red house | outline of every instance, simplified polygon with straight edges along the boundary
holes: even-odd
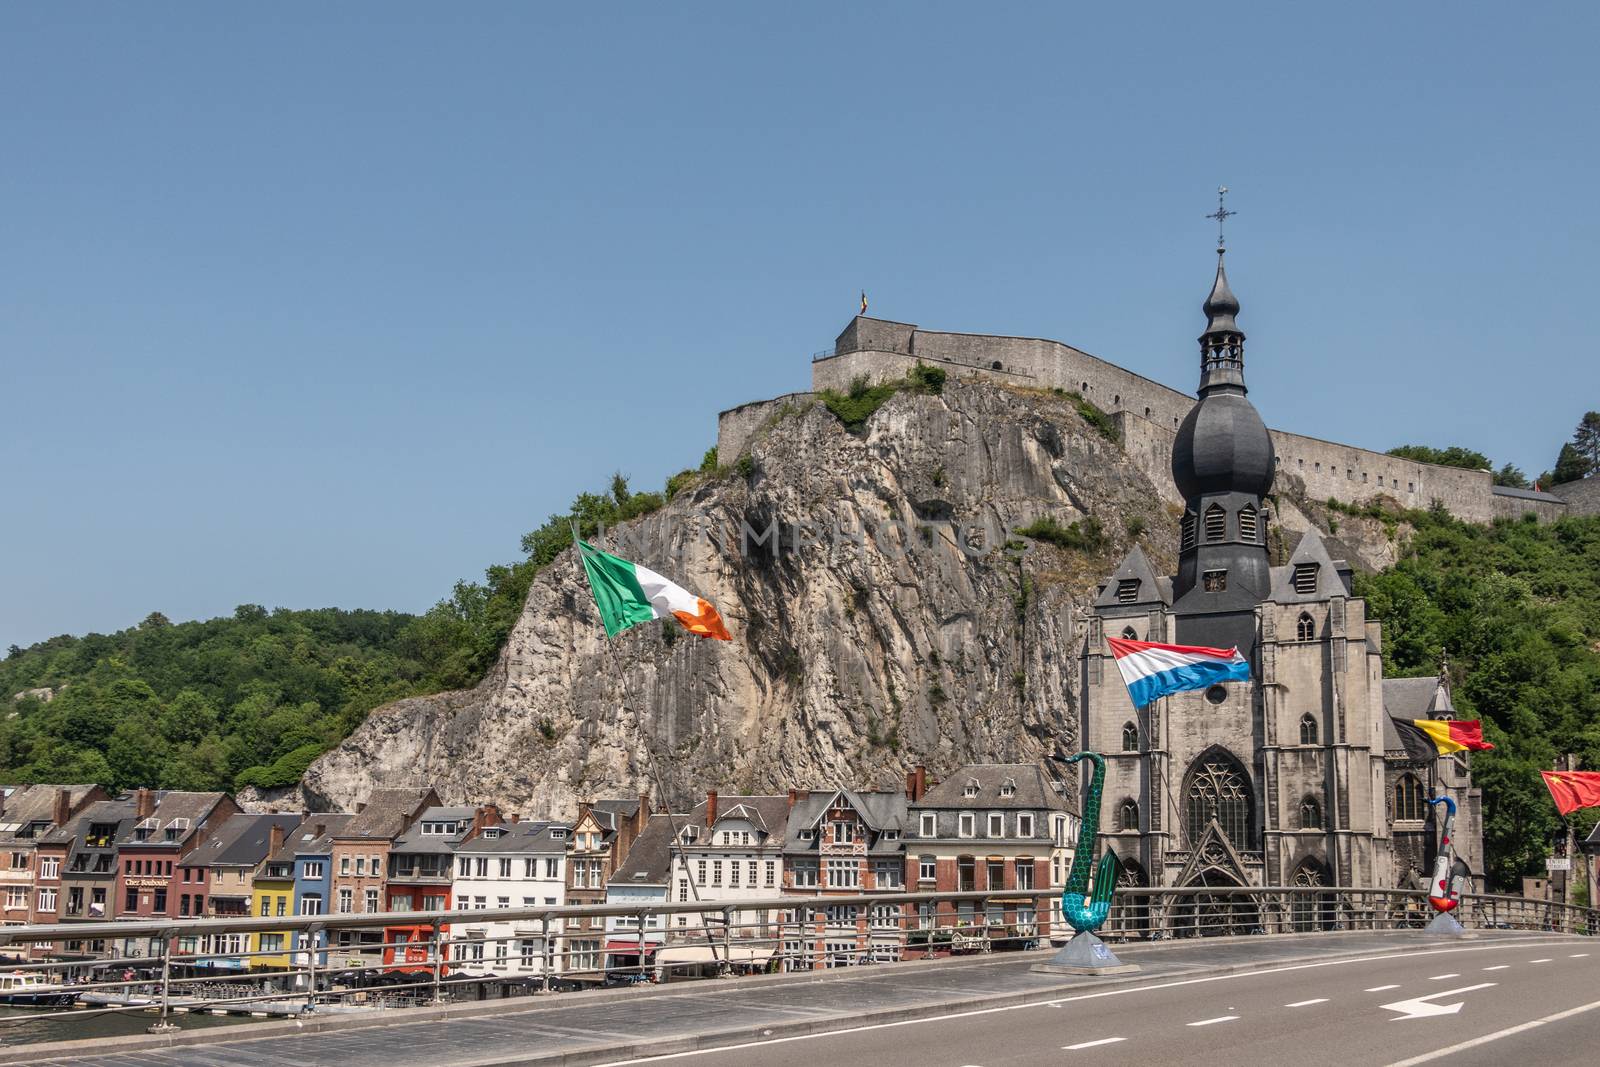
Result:
[[[239,809],[231,797],[219,792],[152,791],[143,787],[136,792],[134,815],[117,838],[118,865],[115,888],[116,919],[144,919],[176,916],[179,891],[204,892],[203,887],[178,885],[183,859]],[[127,957],[161,954],[160,938],[129,937],[119,939],[118,950]]]

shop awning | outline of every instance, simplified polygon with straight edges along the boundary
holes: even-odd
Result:
[[[773,946],[755,947],[734,945],[730,947],[718,946],[696,945],[661,949],[656,956],[657,963],[663,965],[719,962],[726,959],[734,963],[765,963],[773,954]]]
[[[605,952],[613,954],[623,954],[634,955],[655,953],[660,947],[657,942],[645,941],[642,946],[638,941],[608,941],[605,946]]]

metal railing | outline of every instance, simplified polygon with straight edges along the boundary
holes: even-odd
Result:
[[[643,903],[210,919],[144,919],[0,927],[0,954],[15,947],[104,941],[113,951],[107,958],[22,960],[8,966],[14,985],[26,974],[44,974],[59,997],[85,1002],[69,1017],[136,1011],[160,1012],[153,1030],[170,1029],[174,1013],[196,1011],[283,1015],[315,1011],[370,1011],[453,1000],[557,992],[573,988],[774,971],[802,971],[1034,948],[1072,936],[1059,917],[1059,890],[999,889],[952,892],[837,893],[677,903]],[[1341,887],[1207,887],[1119,889],[1101,936],[1110,942],[1188,937],[1420,929],[1434,916],[1424,891]],[[1600,910],[1509,896],[1476,893],[1465,897],[1457,914],[1468,927],[1533,930],[1595,936],[1600,933]],[[9,1016],[7,1023],[58,1016],[42,1011]],[[280,936],[284,947],[261,948],[261,934]],[[242,943],[205,944],[230,935]],[[218,975],[220,963],[241,972]]]

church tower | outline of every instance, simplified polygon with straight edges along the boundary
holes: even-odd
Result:
[[[1200,339],[1201,361],[1199,400],[1182,422],[1172,446],[1172,474],[1186,505],[1181,524],[1179,567],[1173,590],[1178,643],[1224,648],[1237,645],[1248,658],[1254,650],[1255,606],[1268,596],[1271,584],[1263,502],[1273,483],[1275,457],[1271,437],[1246,392],[1243,351],[1245,336],[1235,321],[1241,306],[1229,286],[1224,263],[1224,248],[1219,245],[1215,282],[1203,308],[1209,321]]]

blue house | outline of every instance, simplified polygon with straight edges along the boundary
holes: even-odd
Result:
[[[329,914],[332,882],[332,839],[354,815],[350,814],[315,814],[308,817],[296,833],[293,870],[294,888],[294,911],[297,916]],[[309,947],[304,933],[297,938],[294,960],[295,966],[304,966],[307,962],[304,950]],[[318,931],[315,948],[325,948],[328,943],[327,931]],[[318,952],[317,967],[326,967],[328,953]]]

